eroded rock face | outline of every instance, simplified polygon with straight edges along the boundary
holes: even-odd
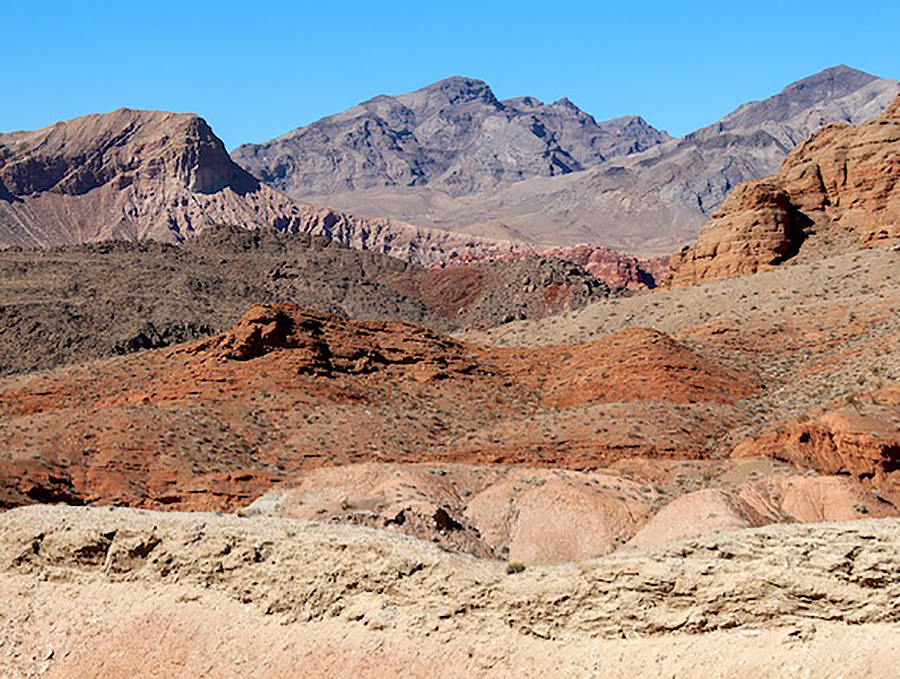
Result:
[[[728,199],[718,214],[705,225],[696,243],[673,256],[669,282],[673,285],[685,285],[737,275],[745,275],[780,264],[799,252],[805,241],[822,241],[837,234],[849,234],[861,248],[900,235],[900,102],[899,98],[875,120],[856,126],[833,124],[816,133],[789,155],[781,169],[774,177],[744,184]]]
[[[244,505],[268,487],[305,469],[367,461],[418,462],[432,460],[483,464],[503,460],[520,465],[590,469],[635,455],[693,459],[707,457],[709,436],[720,436],[734,416],[734,403],[757,388],[753,374],[727,367],[655,330],[637,328],[581,346],[532,349],[493,349],[467,344],[424,328],[397,322],[353,321],[286,305],[256,305],[228,333],[178,346],[10,379],[0,383],[0,459],[7,462],[0,483],[9,505],[39,501],[21,484],[24,470],[46,494],[65,492],[80,502],[188,509],[226,509]]]
[[[422,375],[436,376],[452,366],[456,371],[465,372],[477,369],[463,345],[424,328],[401,323],[379,322],[354,323],[335,317],[307,311],[295,305],[254,305],[242,318],[236,326],[221,336],[190,348],[205,358],[248,361],[280,349],[290,349],[292,365],[297,372],[321,376],[332,376],[336,373],[351,374],[371,373],[393,364],[417,368]]]
[[[732,456],[738,458],[745,457],[766,456],[785,461],[800,468],[813,469],[821,473],[846,475],[864,481],[878,492],[878,496],[895,504],[900,504],[900,415],[900,392],[895,386],[874,393],[851,398],[847,404],[823,409],[742,443],[734,449]]]

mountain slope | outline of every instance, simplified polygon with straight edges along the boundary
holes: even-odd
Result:
[[[338,114],[297,129],[268,143],[243,145],[232,153],[236,161],[251,173],[295,198],[379,187],[433,186],[455,197],[534,176],[553,176],[583,170],[616,156],[639,152],[669,138],[636,116],[598,123],[566,98],[549,105],[528,96],[499,102],[485,82],[454,76],[411,93],[395,96],[381,95]]]
[[[383,187],[309,196],[318,202],[364,215],[401,219],[425,226],[528,240],[541,245],[570,245],[589,241],[645,255],[668,253],[691,241],[736,184],[774,173],[790,151],[811,133],[832,121],[863,122],[880,113],[900,91],[900,84],[843,66],[832,68],[788,86],[782,92],[766,100],[746,104],[714,124],[679,139],[671,140],[634,155],[614,157],[595,167],[561,176],[538,176],[491,190],[451,199],[447,191],[435,185]]]

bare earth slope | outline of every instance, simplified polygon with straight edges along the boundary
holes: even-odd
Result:
[[[793,84],[769,99],[744,105],[716,123],[678,139],[674,139],[634,155],[614,158],[586,171],[551,177],[538,177],[452,200],[442,190],[426,187],[375,188],[338,193],[305,194],[308,199],[363,215],[402,219],[421,225],[530,241],[542,245],[569,245],[592,242],[643,255],[667,254],[691,241],[733,188],[744,181],[766,176],[776,171],[788,153],[814,131],[834,121],[860,123],[875,117],[897,96],[900,86],[896,80],[881,79],[847,67],[834,67]]]
[[[580,676],[600,673],[605,676],[795,676],[801,669],[825,677],[888,676],[896,664],[898,543],[896,521],[773,527],[677,544],[664,550],[631,552],[575,565],[533,568],[509,575],[503,564],[448,554],[418,542],[356,528],[312,525],[299,521],[93,509],[45,507],[16,510],[0,517],[0,592],[6,601],[0,619],[5,652],[1,661],[4,673],[65,677],[202,675],[207,676],[292,676],[300,665],[307,676],[383,676],[386,671],[418,676]]]
[[[707,435],[721,436],[736,416],[732,403],[755,390],[753,375],[717,361],[658,332],[639,327],[580,347],[560,363],[554,350],[487,350],[403,323],[349,321],[287,305],[257,305],[228,333],[177,347],[6,379],[0,385],[0,500],[5,506],[52,500],[218,509],[245,505],[273,484],[309,468],[372,460],[524,463],[590,469],[644,452],[657,457],[695,459],[707,456]],[[632,428],[675,428],[668,436],[644,438]],[[649,399],[662,400],[648,409]]]
[[[381,254],[354,250],[326,238],[235,227],[210,227],[184,244],[110,242],[36,250],[0,250],[0,374],[39,369],[172,344],[228,329],[254,302],[293,302],[324,312],[355,318],[404,320],[442,330],[470,326],[492,326],[508,320],[542,316],[576,308],[609,294],[609,288],[572,263],[538,257],[444,269],[425,269]]]

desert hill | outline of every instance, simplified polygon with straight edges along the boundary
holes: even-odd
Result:
[[[773,177],[740,186],[711,221],[705,225],[696,243],[677,254],[672,260],[671,283],[677,285],[751,273],[783,263],[801,253],[811,255],[815,252],[868,246],[900,235],[900,190],[897,185],[900,174],[900,100],[899,96],[890,107],[874,120],[859,125],[833,124],[816,133],[796,149]]]
[[[735,185],[774,173],[790,151],[813,132],[836,120],[859,124],[876,116],[900,93],[900,84],[894,80],[883,79],[840,65],[792,84],[773,97],[741,106],[721,120],[688,135],[656,145],[640,153],[614,157],[586,170],[554,176],[537,176],[459,198],[433,186],[359,187],[352,191],[334,192],[295,191],[292,195],[368,217],[390,217],[419,225],[531,242],[540,247],[594,243],[642,255],[666,255],[694,239],[705,221],[715,212]]]
[[[106,242],[34,250],[8,249],[0,251],[0,375],[39,369],[176,343],[220,332],[232,326],[250,305],[258,302],[299,303],[308,308],[349,318],[402,320],[445,331],[468,326],[486,327],[516,319],[533,318],[578,308],[612,293],[609,287],[576,265],[558,259],[533,257],[431,270],[378,253],[355,251],[325,237],[232,226],[213,226],[180,245],[150,242]]]
[[[39,499],[193,508],[233,508],[247,503],[268,486],[305,469],[372,460],[406,462],[433,460],[476,462],[503,461],[588,469],[645,451],[657,456],[694,459],[706,457],[706,436],[737,416],[733,403],[757,389],[753,375],[719,363],[661,333],[639,327],[576,349],[569,360],[557,362],[555,350],[484,350],[418,327],[394,322],[352,321],[306,311],[291,305],[257,305],[228,333],[170,348],[7,379],[0,383],[3,503],[8,506]],[[614,426],[606,435],[595,429],[603,411],[611,427],[617,419],[655,421],[643,402],[661,399],[672,411],[656,417],[693,424],[661,440],[634,438]]]
[[[417,326],[353,321],[289,307],[258,307],[228,333],[184,345],[10,378],[1,381],[4,502],[9,506],[41,500],[178,508],[237,508],[259,500],[249,511],[401,530],[457,551],[536,562],[576,559],[697,534],[777,523],[896,515],[898,496],[896,398],[890,386],[900,373],[895,355],[898,287],[891,276],[898,254],[878,247],[737,279],[600,301],[573,312],[461,334],[465,342]]]

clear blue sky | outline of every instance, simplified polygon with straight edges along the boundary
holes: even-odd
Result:
[[[682,134],[714,121],[741,103],[773,94],[789,83],[840,62],[885,77],[900,78],[900,48],[897,41],[900,3],[875,0],[865,3],[755,0],[751,2],[573,2],[569,0],[502,2],[459,0],[453,3],[369,2],[345,1],[293,2],[255,1],[25,2],[6,1],[0,14],[1,85],[0,131],[38,128],[58,120],[121,107],[192,111],[205,117],[230,149],[242,142],[265,140],[381,93],[403,93],[456,73],[484,79],[500,98],[529,94],[549,102],[565,96],[599,119],[635,113],[673,134]]]

